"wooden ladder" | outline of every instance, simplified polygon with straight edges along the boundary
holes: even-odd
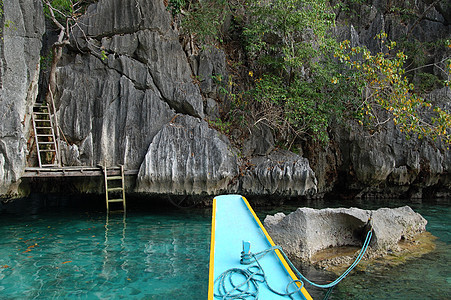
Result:
[[[120,168],[120,174],[115,176],[114,171],[118,168],[107,168],[106,165],[103,168],[105,183],[105,187],[106,203],[107,211],[109,211],[109,203],[115,203],[122,202],[124,213],[126,209],[125,192],[124,167],[121,164]],[[118,197],[118,194],[120,194],[121,198]]]
[[[57,145],[53,123],[49,108],[47,104],[38,104],[33,107],[32,118],[38,161],[40,168],[47,167],[58,167],[59,163]]]

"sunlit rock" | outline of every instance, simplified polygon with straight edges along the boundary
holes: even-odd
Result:
[[[407,240],[414,240],[417,234],[425,231],[427,221],[420,215],[407,206],[396,208],[381,208],[377,210],[364,210],[356,208],[330,208],[318,210],[310,208],[299,208],[295,211],[287,215],[280,213],[265,218],[264,224],[275,243],[281,245],[286,253],[291,256],[306,261],[311,261],[313,256],[320,251],[325,249],[344,246],[362,247],[368,231],[372,228],[373,234],[370,246],[371,251],[381,253],[395,252],[400,250],[398,243]]]
[[[1,21],[0,44],[0,164],[0,195],[13,195],[17,192],[16,185],[10,185],[18,182],[26,165],[27,145],[30,129],[30,112],[37,96],[40,65],[40,52],[42,44],[41,39],[44,32],[44,16],[41,2],[30,0],[8,0],[1,2],[2,12],[0,16]]]
[[[208,127],[205,121],[192,117],[178,114],[173,120],[161,129],[152,141],[139,171],[136,191],[148,193],[191,194],[217,194],[233,188],[233,181],[238,175],[237,157],[227,139],[217,131]]]

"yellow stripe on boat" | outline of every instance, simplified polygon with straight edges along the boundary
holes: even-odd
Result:
[[[216,197],[213,201],[212,218],[211,235],[210,252],[209,273],[209,284],[208,295],[208,299],[213,299],[214,297],[214,261],[215,239],[215,227],[216,221],[215,223],[216,207]]]
[[[214,197],[213,203],[210,256],[209,283],[208,300],[214,300],[214,281],[220,274],[229,269],[235,268],[246,269],[248,266],[240,264],[241,253],[242,249],[242,241],[249,241],[251,244],[251,252],[256,253],[267,249],[275,245],[273,241],[246,199],[239,195],[225,195]],[[292,281],[298,279],[289,266],[279,251],[277,250],[268,254],[259,261],[267,275],[269,284],[277,291],[284,292],[287,285]],[[287,299],[287,297],[280,296],[273,293],[268,289],[265,283],[259,283],[259,299]],[[313,300],[307,291],[303,286],[300,292],[293,295],[293,299]]]

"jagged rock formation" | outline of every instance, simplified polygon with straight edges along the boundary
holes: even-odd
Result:
[[[418,139],[415,135],[409,139],[397,129],[392,121],[378,127],[378,131],[370,133],[357,124],[349,123],[342,125],[333,123],[330,134],[332,142],[328,147],[319,151],[309,144],[305,147],[304,154],[309,160],[318,180],[318,195],[341,195],[345,197],[379,197],[428,198],[449,196],[451,184],[449,172],[451,166],[449,145],[424,139]],[[404,5],[395,2],[379,1],[372,1],[368,3],[351,6],[352,14],[344,12],[337,16],[337,26],[335,34],[340,40],[349,39],[353,46],[366,46],[375,53],[380,50],[374,37],[382,31],[389,34],[390,39],[397,41],[411,42],[415,39],[427,43],[434,43],[451,35],[450,19],[451,7],[443,2],[419,1],[415,2],[415,9],[425,12],[418,18],[406,17],[401,18],[397,5]],[[429,72],[442,79],[444,74],[438,67],[443,58],[451,55],[450,49],[442,49],[430,54],[423,48],[424,59],[429,63]],[[451,91],[449,87],[444,87],[430,93],[426,98],[435,105],[449,110],[451,101]],[[421,83],[421,77],[414,76],[414,82]],[[424,71],[422,67],[413,73]]]
[[[241,181],[238,168],[240,160],[225,136],[211,128],[199,118],[204,117],[204,106],[211,120],[218,116],[218,108],[213,99],[221,96],[214,79],[225,80],[227,75],[224,51],[212,47],[204,49],[199,55],[190,57],[189,64],[178,40],[178,35],[170,27],[171,17],[160,1],[141,1],[138,6],[134,1],[111,1],[94,3],[79,23],[84,25],[72,41],[79,46],[72,48],[58,72],[57,107],[62,130],[70,143],[63,153],[66,164],[85,165],[94,165],[105,162],[110,165],[124,164],[127,169],[139,169],[135,193],[198,194],[216,194],[220,192],[235,192],[239,190],[252,194],[310,195],[316,192],[316,180],[307,160],[292,154],[285,157],[269,158],[272,170],[268,172],[268,162],[255,159],[256,168],[246,172],[246,176]],[[192,73],[199,79],[199,86],[195,84]],[[205,104],[201,96],[199,87],[206,96]],[[87,42],[85,36],[91,37]]]
[[[315,210],[311,208],[299,208],[295,211],[287,215],[280,213],[265,218],[264,225],[276,244],[280,245],[288,255],[308,262],[318,251],[332,247],[349,246],[361,247],[371,224],[373,231],[373,235],[370,245],[371,251],[385,252],[399,250],[398,242],[406,240],[413,240],[418,233],[424,232],[427,221],[420,215],[407,206],[392,209],[382,208],[373,211],[354,208],[340,208]]]
[[[448,193],[451,186],[450,178],[448,174],[451,167],[450,152],[446,145],[439,142],[433,142],[423,139],[413,138],[409,139],[396,128],[392,122],[388,122],[381,130],[370,135],[357,126],[352,126],[348,128],[341,128],[335,136],[340,147],[342,165],[338,170],[339,176],[337,187],[344,186],[358,196],[370,196],[420,198],[426,198]],[[451,102],[451,92],[449,88],[444,88],[433,93],[429,98],[440,106],[446,105]]]
[[[238,174],[237,158],[228,140],[223,135],[208,127],[206,122],[193,117],[180,115],[164,126],[152,141],[138,175],[137,192],[160,193],[189,194],[216,194],[226,191],[230,191],[234,180]]]
[[[44,32],[44,19],[42,6],[39,2],[31,0],[9,0],[2,1],[3,13],[0,17],[1,22],[0,43],[0,163],[0,195],[14,194],[26,162],[27,144],[30,122],[30,117],[29,113],[37,95],[38,88],[40,51],[41,47],[41,37]]]
[[[123,164],[128,169],[138,169],[144,158],[149,144],[160,129],[173,118],[176,112],[183,113],[199,117],[203,117],[203,103],[198,86],[194,84],[191,75],[191,70],[178,40],[178,36],[170,27],[171,18],[161,1],[100,1],[90,6],[86,14],[80,21],[81,29],[77,31],[73,43],[79,46],[66,55],[67,61],[59,69],[57,77],[58,82],[57,107],[62,130],[73,145],[69,157],[74,153],[78,156],[69,159],[77,165],[94,165],[104,161],[109,165]],[[84,36],[90,37],[87,41]]]
[[[73,30],[71,44],[66,50],[58,67],[57,78],[58,87],[55,98],[59,124],[64,135],[62,146],[63,164],[91,166],[124,164],[127,170],[139,170],[135,193],[201,194],[237,192],[249,195],[265,195],[318,197],[341,194],[353,197],[383,196],[388,197],[432,197],[450,195],[450,151],[443,145],[413,138],[408,140],[389,122],[371,135],[355,124],[333,124],[330,131],[331,143],[326,147],[310,144],[299,147],[299,155],[277,149],[271,129],[260,124],[249,129],[249,138],[241,143],[241,149],[235,149],[226,136],[211,128],[205,120],[215,120],[230,109],[230,99],[219,92],[218,82],[227,78],[226,56],[220,48],[208,47],[196,54],[189,44],[182,45],[170,14],[161,0],[99,0],[92,3]],[[11,28],[4,29],[0,57],[0,92],[2,121],[0,127],[0,196],[13,193],[26,165],[27,141],[30,128],[29,111],[36,98],[42,34],[44,30],[44,19],[41,2],[29,0],[5,0],[2,22],[11,21]],[[395,39],[410,34],[424,41],[433,41],[450,35],[449,13],[438,4],[427,11],[426,17],[413,27],[415,20],[398,23],[398,16],[386,7],[386,0],[356,6],[365,18],[338,15],[336,36],[351,39],[352,43],[365,45],[374,50],[376,46],[373,37],[383,29]],[[430,93],[431,101],[448,108],[451,98],[449,87]],[[430,54],[437,61],[442,60],[446,53]],[[427,1],[416,1],[424,9],[429,5]],[[86,187],[80,187],[80,191],[87,191]]]
[[[312,196],[316,194],[317,190],[317,181],[314,173],[310,167],[308,160],[300,156],[288,151],[284,151],[278,150],[266,156],[259,156],[255,157],[250,160],[250,167],[243,175],[240,180],[240,191],[245,194],[288,196]]]

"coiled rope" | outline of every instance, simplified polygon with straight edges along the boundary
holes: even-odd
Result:
[[[282,296],[286,296],[293,300],[293,295],[301,291],[304,285],[303,280],[316,287],[325,289],[329,288],[328,294],[330,294],[332,288],[336,286],[340,282],[349,274],[362,259],[370,243],[372,235],[372,228],[367,234],[363,245],[356,259],[346,271],[335,280],[328,284],[318,284],[311,281],[301,274],[289,259],[280,246],[274,246],[257,253],[250,253],[249,256],[254,259],[257,265],[252,265],[246,269],[234,268],[227,270],[218,276],[214,282],[215,288],[214,296],[223,300],[236,299],[258,299],[259,293],[259,283],[264,283],[272,293]],[[259,261],[265,255],[275,250],[279,250],[291,268],[300,279],[289,282],[284,292],[279,292],[275,290],[269,285],[264,271]],[[239,275],[242,280],[238,281]],[[294,286],[294,290],[290,291]]]

